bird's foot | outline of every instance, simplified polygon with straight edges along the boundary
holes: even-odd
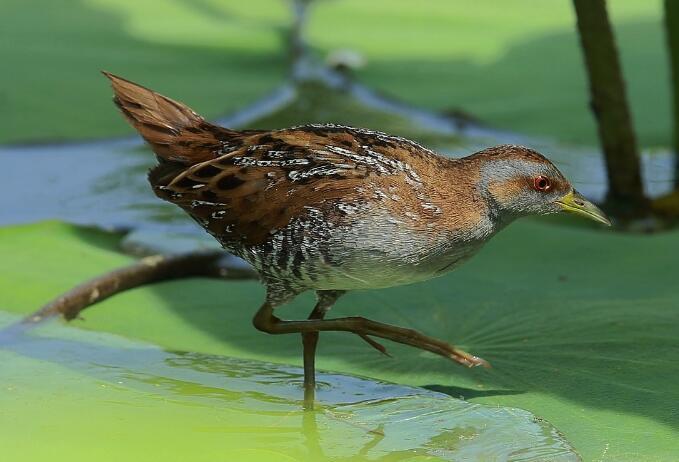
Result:
[[[272,334],[299,333],[305,333],[325,331],[343,331],[357,334],[374,348],[386,355],[386,349],[370,337],[377,337],[408,345],[440,355],[467,367],[483,366],[487,368],[491,365],[486,361],[454,346],[442,340],[427,336],[416,330],[382,323],[361,317],[350,317],[331,319],[312,319],[301,321],[295,321],[281,320],[273,315],[271,306],[265,303],[255,316],[253,323],[257,329]]]

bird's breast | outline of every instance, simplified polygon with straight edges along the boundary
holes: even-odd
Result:
[[[434,227],[412,227],[404,217],[395,218],[386,208],[375,207],[370,204],[355,205],[337,204],[351,218],[339,221],[328,220],[327,214],[320,209],[310,208],[305,216],[293,221],[286,227],[276,232],[265,243],[258,246],[243,248],[237,253],[251,263],[267,279],[283,280],[302,289],[327,290],[347,290],[380,288],[413,283],[439,276],[455,268],[472,256],[482,245],[483,241],[466,236],[462,233],[444,233]]]

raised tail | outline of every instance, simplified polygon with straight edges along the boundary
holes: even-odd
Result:
[[[161,159],[190,165],[215,158],[223,147],[230,140],[239,136],[237,131],[230,130],[210,124],[184,104],[173,100],[142,86],[102,70],[105,76],[110,79],[115,95],[113,100],[127,120],[149,144],[153,150]]]

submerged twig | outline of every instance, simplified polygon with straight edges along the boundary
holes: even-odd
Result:
[[[158,255],[146,257],[131,265],[104,274],[79,285],[49,302],[37,311],[23,319],[23,323],[36,323],[56,315],[61,315],[67,320],[73,320],[86,308],[118,293],[147,284],[168,280],[193,277],[201,277],[236,280],[241,279],[256,279],[258,275],[251,269],[231,265],[226,261],[230,256],[223,252],[192,252],[184,254],[168,256]]]

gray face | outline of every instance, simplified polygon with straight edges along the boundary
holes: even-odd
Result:
[[[547,161],[542,162],[520,159],[499,159],[488,161],[481,170],[481,183],[484,193],[500,217],[512,218],[529,215],[541,215],[559,212],[563,210],[558,201],[571,192],[573,188],[570,184],[554,165]]]

